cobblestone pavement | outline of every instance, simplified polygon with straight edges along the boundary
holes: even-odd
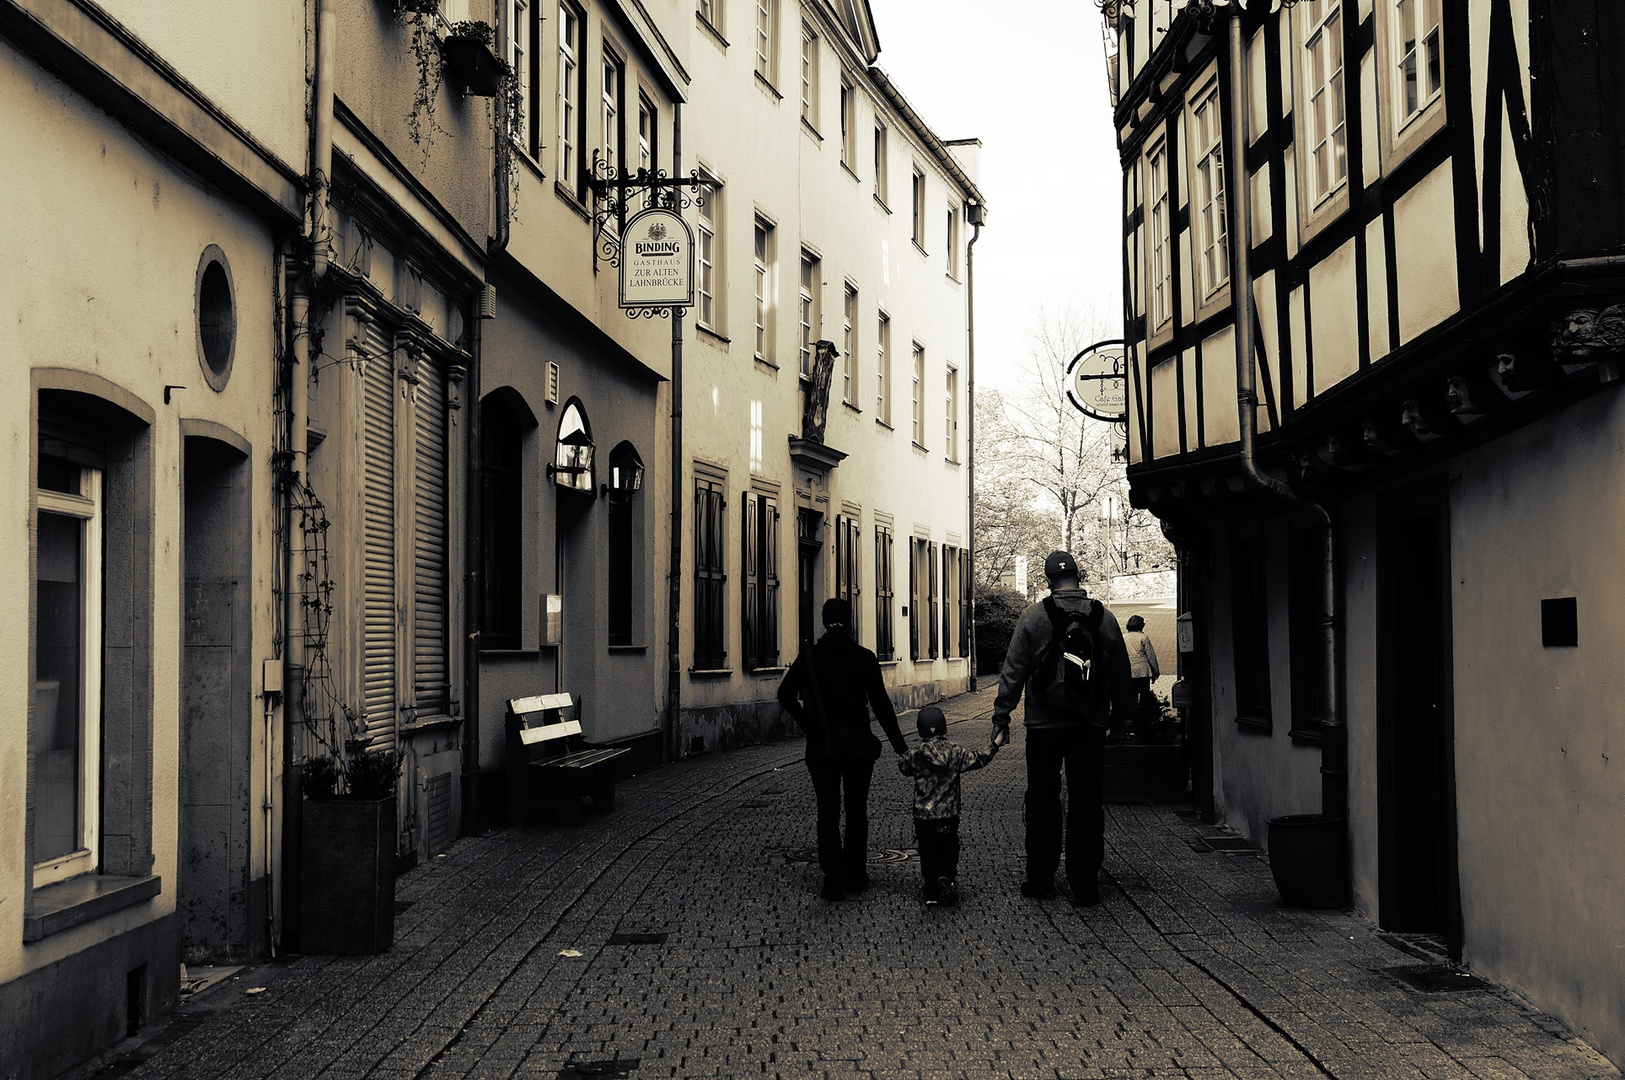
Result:
[[[188,1001],[164,1032],[101,1067],[137,1078],[353,1078],[661,1077],[1040,1078],[1618,1078],[1621,1073],[1554,1020],[1493,985],[1426,994],[1401,981],[1394,968],[1423,968],[1434,958],[1348,914],[1283,909],[1259,853],[1211,851],[1198,837],[1218,834],[1180,807],[1110,806],[1100,907],[1020,899],[1023,763],[1019,724],[1014,744],[986,770],[966,776],[960,907],[927,909],[919,903],[906,781],[882,758],[871,799],[874,886],[862,899],[829,905],[817,898],[818,869],[804,859],[812,842],[810,787],[796,742],[736,750],[683,761],[622,785],[619,808],[569,830],[541,824],[462,839],[452,851],[400,879],[396,946],[378,958],[305,958],[247,969]],[[992,688],[947,702],[952,737],[971,745],[987,739]]]

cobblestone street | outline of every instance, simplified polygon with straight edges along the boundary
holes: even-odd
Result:
[[[569,830],[541,824],[462,839],[450,853],[400,879],[396,946],[375,958],[305,958],[244,970],[190,999],[167,1025],[102,1061],[98,1075],[189,1078],[631,1077],[1094,1078],[1118,1077],[1605,1078],[1621,1073],[1559,1025],[1505,990],[1446,973],[1446,990],[1423,992],[1402,976],[1440,974],[1426,944],[1387,938],[1357,917],[1283,909],[1259,852],[1214,850],[1200,838],[1219,835],[1182,806],[1110,806],[1100,907],[1019,898],[1023,740],[1017,723],[1015,743],[986,770],[966,776],[960,907],[926,909],[919,901],[905,780],[882,758],[871,798],[874,887],[860,899],[829,905],[817,897],[818,871],[810,861],[812,793],[795,742],[693,758],[623,784],[618,809]],[[947,703],[955,740],[974,745],[987,739],[992,686]]]

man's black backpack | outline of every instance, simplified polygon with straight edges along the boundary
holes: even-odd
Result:
[[[1045,597],[1043,604],[1052,626],[1051,640],[1041,653],[1027,686],[1028,697],[1058,711],[1084,713],[1096,711],[1103,702],[1106,679],[1101,633],[1104,608],[1098,601],[1090,599],[1087,611],[1074,611],[1062,607],[1051,597]]]

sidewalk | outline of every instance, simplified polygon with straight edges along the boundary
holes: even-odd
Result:
[[[926,909],[919,903],[906,782],[886,755],[877,766],[871,799],[872,889],[862,899],[826,905],[812,861],[812,797],[797,742],[734,750],[680,762],[622,785],[619,809],[569,830],[541,824],[462,839],[450,853],[400,879],[396,947],[374,958],[302,958],[246,970],[188,1001],[167,1029],[99,1074],[207,1080],[623,1076],[635,1080],[658,1077],[999,1078],[1425,1078],[1618,1078],[1621,1073],[1550,1018],[1488,983],[1429,994],[1409,986],[1399,969],[1438,971],[1435,959],[1347,914],[1282,909],[1259,853],[1214,851],[1199,838],[1219,834],[1178,806],[1109,806],[1101,906],[1091,909],[1020,899],[1024,743],[1017,723],[1014,743],[986,770],[966,776],[960,907]],[[970,745],[986,741],[993,686],[946,702],[951,736]]]

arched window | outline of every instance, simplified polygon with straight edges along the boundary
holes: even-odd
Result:
[[[639,496],[644,470],[642,461],[632,444],[623,441],[613,449],[609,458],[609,481],[604,490],[608,504],[608,644],[613,645],[634,645],[634,627],[638,596],[636,567],[638,563],[641,511]]]
[[[554,460],[548,469],[548,474],[558,486],[591,494],[596,492],[594,473],[594,446],[586,414],[578,399],[572,398],[566,405],[560,423]]]

